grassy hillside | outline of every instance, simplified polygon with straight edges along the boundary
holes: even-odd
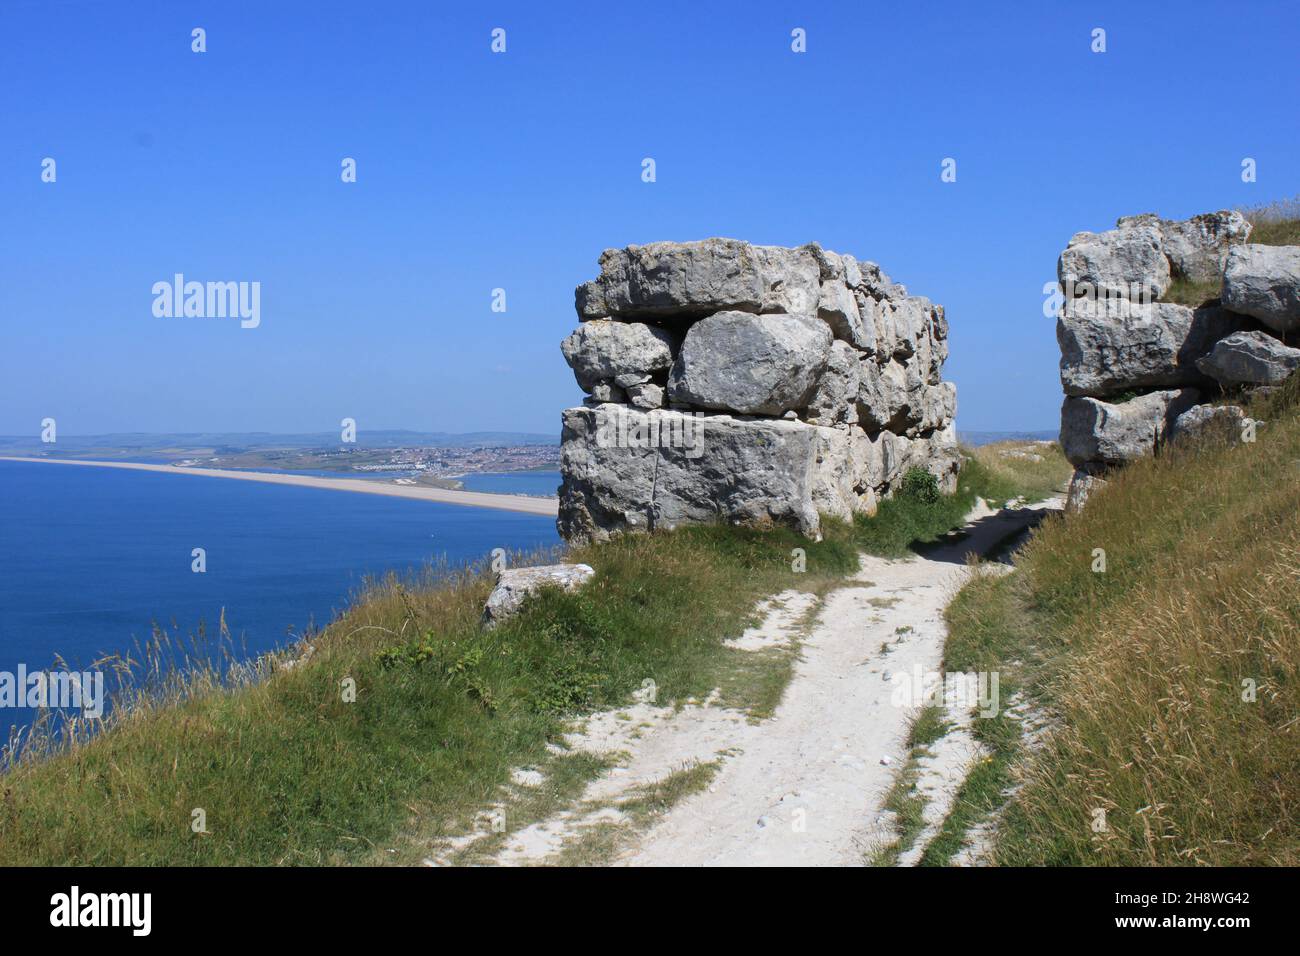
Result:
[[[1300,486],[1300,377],[1293,377],[1281,394],[1251,411],[1263,421],[1254,444],[1235,444],[1220,435],[1127,466],[1079,515],[1047,521],[1017,560],[1017,572],[1007,577],[979,575],[948,608],[947,670],[999,670],[1005,694],[1018,691],[1035,705],[1043,728],[1026,747],[1025,724],[1015,713],[974,723],[995,754],[968,779],[956,811],[967,823],[1005,800],[1004,789],[1017,788],[1000,824],[994,859],[1003,864],[1186,864],[1247,865],[1300,863]],[[942,862],[959,841],[948,840],[930,862]]]
[[[481,572],[441,581],[384,581],[361,596],[350,611],[311,641],[312,653],[299,664],[268,660],[241,686],[225,689],[203,672],[124,709],[104,732],[44,759],[32,754],[4,773],[0,813],[0,864],[304,864],[417,862],[436,836],[465,831],[477,813],[498,799],[513,767],[545,765],[547,782],[532,799],[534,812],[577,791],[602,765],[588,756],[551,752],[573,715],[625,705],[646,679],[654,681],[660,702],[682,701],[720,687],[725,701],[761,717],[773,710],[789,677],[792,651],[749,653],[730,650],[722,643],[746,627],[758,599],[791,587],[822,593],[857,568],[860,548],[895,555],[958,526],[978,495],[1018,494],[1009,477],[971,461],[963,472],[958,495],[940,498],[922,476],[911,476],[907,491],[882,504],[877,518],[825,525],[825,540],[816,544],[787,531],[705,527],[628,538],[571,553],[597,570],[594,580],[577,594],[547,593],[495,631],[482,631],[478,619],[492,582]],[[806,572],[793,570],[793,549],[806,551]]]

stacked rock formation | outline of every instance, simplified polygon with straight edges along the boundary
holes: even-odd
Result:
[[[1121,218],[1113,231],[1076,234],[1058,260],[1058,277],[1064,298],[1057,325],[1063,391],[1061,445],[1075,469],[1068,506],[1078,508],[1109,468],[1149,453],[1176,433],[1199,431],[1214,421],[1240,425],[1245,416],[1241,407],[1207,404],[1224,394],[1281,383],[1300,363],[1300,349],[1290,348],[1282,339],[1300,328],[1300,248],[1248,244],[1251,226],[1238,212],[1222,211],[1175,223],[1152,214]],[[1221,297],[1194,308],[1161,300],[1174,280],[1223,283]]]
[[[727,238],[683,243],[662,242],[603,252],[600,276],[575,290],[580,326],[562,343],[562,352],[588,398],[563,413],[559,532],[569,541],[606,540],[611,534],[715,521],[756,525],[785,524],[816,537],[822,513],[848,520],[855,512],[871,512],[911,467],[934,473],[944,491],[954,489],[959,461],[954,427],[955,387],[940,377],[948,346],[944,309],[894,283],[875,265],[809,245],[796,248],[763,247]]]

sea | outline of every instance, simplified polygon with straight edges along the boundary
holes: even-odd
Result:
[[[324,626],[346,608],[368,578],[432,567],[460,567],[487,559],[495,548],[527,552],[560,545],[553,518],[399,498],[206,477],[53,464],[0,461],[0,676],[50,668],[58,658],[81,670],[105,655],[127,654],[149,639],[155,626],[182,637],[215,633],[223,613],[236,655],[249,658],[292,642],[308,628]],[[524,472],[469,476],[464,485],[471,490],[554,495],[559,473]],[[27,708],[0,705],[0,736],[29,723],[36,713]],[[194,550],[202,548],[205,571],[194,571]]]

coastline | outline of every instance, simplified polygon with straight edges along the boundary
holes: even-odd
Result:
[[[140,463],[10,456],[0,456],[0,462],[11,461],[114,468],[243,480],[285,485],[400,497],[455,505],[503,510],[553,517],[558,514],[558,500],[553,498],[399,485],[367,479],[340,478],[336,479],[272,473]]]

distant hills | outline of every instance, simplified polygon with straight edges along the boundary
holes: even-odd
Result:
[[[117,433],[98,435],[58,435],[57,449],[64,454],[80,450],[109,449],[144,452],[160,452],[168,449],[209,448],[219,450],[316,448],[340,445],[340,432],[281,434],[257,432]],[[460,433],[357,429],[356,446],[361,448],[426,447],[496,447],[518,445],[558,445],[558,434],[491,431]],[[21,436],[0,436],[0,455],[52,451],[52,446],[41,442],[38,434]]]
[[[1060,433],[1056,430],[1044,431],[963,431],[959,430],[958,437],[961,443],[969,446],[976,447],[1001,441],[1054,441],[1058,439]]]

